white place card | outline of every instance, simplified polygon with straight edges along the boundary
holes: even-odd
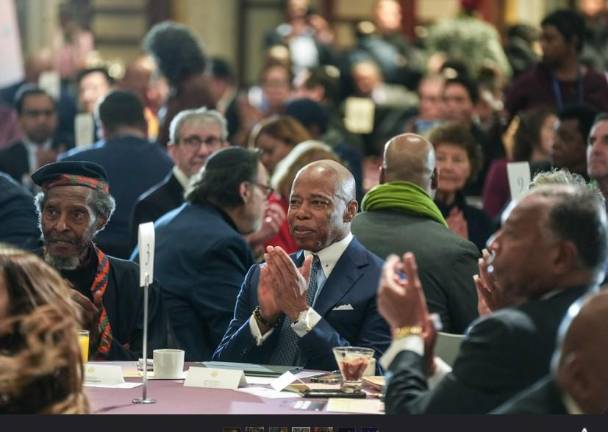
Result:
[[[353,133],[366,134],[372,132],[374,127],[375,106],[371,99],[354,97],[348,97],[345,102],[345,118],[344,120],[346,128]]]
[[[44,90],[52,96],[55,100],[59,100],[61,92],[61,82],[59,73],[56,71],[45,71],[40,74],[38,82],[38,86]]]
[[[511,196],[511,200],[516,200],[528,191],[531,179],[530,172],[530,167],[528,162],[513,162],[507,164],[507,170],[509,185]]]
[[[298,379],[296,376],[289,371],[287,371],[275,379],[271,384],[272,388],[277,391],[281,391]]]
[[[94,119],[92,115],[88,113],[79,113],[75,118],[75,123],[74,127],[75,133],[75,147],[80,148],[85,147],[93,144],[94,136],[94,127],[95,129]]]
[[[235,390],[242,386],[248,385],[247,384],[244,371],[240,370],[218,369],[202,367],[190,367],[187,374],[184,386],[189,387],[200,387],[205,388],[228,389]]]
[[[85,364],[84,385],[105,386],[114,386],[121,385],[125,383],[121,367],[116,365],[107,365],[91,363]]]
[[[384,403],[377,399],[366,398],[366,399],[336,398],[330,398],[327,403],[325,411],[330,412],[365,414],[382,414],[384,411]]]
[[[151,284],[153,280],[154,262],[155,234],[153,222],[139,224],[138,239],[139,256],[140,278],[140,286],[144,286],[147,284]]]
[[[264,398],[273,399],[284,399],[297,398],[301,397],[298,394],[290,392],[284,392],[278,391],[265,387],[248,387],[246,388],[237,389],[237,391],[250,394],[256,396]]]

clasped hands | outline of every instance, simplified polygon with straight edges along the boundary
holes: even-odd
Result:
[[[261,267],[258,288],[258,300],[262,317],[269,322],[275,322],[283,312],[291,321],[296,321],[300,313],[308,309],[307,292],[312,262],[312,255],[306,258],[302,266],[298,268],[285,251],[280,247],[268,246],[264,255],[265,262]],[[264,334],[269,328],[260,329]]]

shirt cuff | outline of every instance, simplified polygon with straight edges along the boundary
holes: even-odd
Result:
[[[297,321],[296,321],[291,324],[291,327],[294,331],[298,337],[303,337],[313,329],[318,323],[322,318],[314,309],[309,307],[309,308],[299,313]]]
[[[252,335],[256,341],[256,346],[261,346],[265,341],[273,332],[275,328],[272,328],[263,335],[262,334],[257,323],[253,314],[252,314],[249,320],[249,327]]]
[[[424,355],[424,343],[423,338],[419,335],[410,335],[403,338],[393,341],[388,349],[382,357],[381,356],[380,362],[383,368],[387,370],[394,359],[400,352],[406,350],[414,352],[422,356]]]
[[[452,367],[439,357],[435,356],[434,360],[435,366],[435,370],[432,376],[429,377],[427,381],[428,383],[429,389],[433,389],[443,378],[446,375],[452,371]]]

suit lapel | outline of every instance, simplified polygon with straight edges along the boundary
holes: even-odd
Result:
[[[364,272],[364,268],[369,264],[363,248],[356,239],[353,239],[336,264],[329,277],[326,281],[319,295],[314,308],[319,315],[324,316],[347,294],[362,276]]]
[[[173,173],[171,173],[165,184],[167,195],[167,199],[171,201],[176,207],[180,205],[184,202],[184,190],[181,184],[178,180]]]

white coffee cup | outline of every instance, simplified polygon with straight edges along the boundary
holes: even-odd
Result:
[[[155,378],[174,379],[178,379],[183,377],[184,362],[184,351],[177,349],[158,349],[153,351],[154,376]]]

